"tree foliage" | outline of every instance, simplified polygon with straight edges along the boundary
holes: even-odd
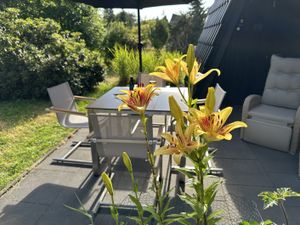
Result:
[[[113,56],[112,52],[111,52],[115,45],[123,46],[127,46],[130,50],[136,48],[136,42],[134,34],[130,32],[128,28],[126,28],[123,22],[112,22],[108,28],[107,33],[104,39],[103,45],[105,46],[105,50],[106,60],[109,60],[113,58]]]
[[[186,52],[186,46],[190,43],[196,45],[201,33],[203,28],[206,15],[206,11],[203,5],[203,0],[195,0],[191,3],[191,7],[188,13],[174,16],[171,22],[170,27],[170,35],[171,37],[168,44],[168,50],[177,50],[182,52]]]
[[[153,47],[158,50],[159,49],[161,49],[166,43],[169,37],[169,27],[168,22],[166,18],[160,19],[162,20],[157,19],[154,26],[151,28],[149,37]]]
[[[126,11],[123,10],[115,16],[115,21],[122,22],[125,24],[123,25],[130,27],[128,28],[132,28],[135,24],[136,21],[135,16],[134,14],[126,12]]]
[[[85,4],[77,4],[72,1],[68,0],[1,0],[0,9],[1,11],[8,7],[17,8],[20,10],[19,17],[24,19],[29,18],[48,18],[53,20],[60,24],[62,30],[68,30],[72,32],[79,32],[82,34],[82,38],[86,41],[87,48],[98,49],[103,48],[102,44],[105,32],[104,27],[103,21],[99,15],[98,11],[94,8]]]
[[[75,93],[80,94],[92,89],[99,81],[102,81],[103,70],[101,57],[99,52],[87,48],[86,43],[80,32],[72,32],[67,30],[63,30],[61,25],[56,21],[50,18],[34,17],[30,17],[24,18],[20,9],[12,8],[6,8],[0,12],[0,99],[15,98],[39,98],[47,96],[46,88],[62,82],[69,81]]]

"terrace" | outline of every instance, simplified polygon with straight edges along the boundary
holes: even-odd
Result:
[[[71,167],[51,164],[52,158],[63,155],[69,148],[72,141],[80,140],[89,132],[85,129],[81,129],[63,144],[46,157],[34,168],[0,198],[1,224],[10,225],[28,224],[33,225],[44,224],[42,225],[53,224],[67,225],[76,224],[88,224],[87,218],[82,215],[68,209],[64,205],[80,207],[75,195],[76,194],[87,209],[92,210],[98,202],[101,179],[92,175],[90,168]],[[218,224],[237,224],[237,218],[253,218],[257,217],[252,200],[256,203],[259,210],[264,219],[270,219],[279,224],[283,223],[280,210],[276,208],[262,210],[262,201],[256,196],[261,192],[274,190],[279,187],[291,187],[294,191],[299,191],[300,181],[297,175],[298,165],[298,157],[245,142],[240,140],[238,131],[233,133],[234,137],[230,142],[218,142],[213,145],[218,149],[214,162],[216,166],[223,168],[225,174],[221,177],[222,183],[219,189],[214,207],[223,211],[224,219]],[[125,197],[130,191],[130,181],[126,169],[121,166],[118,170],[114,179],[114,184],[118,203],[129,200]],[[291,224],[295,225],[300,223],[298,213],[300,209],[300,199],[288,199],[285,204]],[[146,191],[149,184],[149,178],[143,170],[142,162],[134,161],[134,165],[137,170],[136,175],[140,187]],[[100,209],[95,216],[95,224],[114,224],[107,210]],[[73,156],[81,159],[90,157],[89,151],[79,151]],[[236,112],[231,119],[238,119],[240,115],[240,110],[237,106]],[[173,175],[171,184],[175,184],[175,175]]]
[[[28,94],[25,98],[35,98],[34,93],[38,96],[46,94],[46,88],[59,83],[61,76],[67,76],[73,89],[80,90],[85,82],[79,83],[85,79],[82,68],[93,72],[96,92],[88,93],[89,97],[99,97],[115,86],[118,80],[124,86],[129,76],[143,70],[147,73],[154,71],[155,67],[169,57],[178,59],[180,52],[169,52],[165,49],[154,52],[151,44],[142,51],[140,33],[138,39],[139,45],[136,51],[114,46],[114,59],[108,63],[112,67],[113,77],[104,77],[99,53],[76,34],[72,34],[65,40],[66,46],[52,54],[56,56],[65,47],[71,46],[70,50],[74,57],[75,63],[68,56],[63,63],[57,60],[57,76],[46,81],[42,89],[30,89],[34,82],[29,78],[20,91],[0,91],[0,99],[5,99],[0,106],[0,131],[0,167],[0,212],[0,225],[72,225],[91,224],[88,217],[69,208],[85,208],[96,224],[115,224],[110,212],[111,199],[100,176],[95,176],[90,166],[73,166],[66,164],[53,163],[53,158],[59,158],[67,153],[74,142],[86,139],[91,130],[91,117],[89,117],[90,127],[71,131],[59,126],[52,114],[43,112],[50,102],[25,100],[5,101],[11,94],[16,98],[22,97],[19,93]],[[227,92],[222,106],[236,105],[229,121],[241,120],[243,110],[241,105],[250,93],[263,94],[265,82],[273,55],[278,53],[282,59],[299,58],[298,43],[300,32],[293,28],[298,26],[298,11],[293,9],[299,7],[298,3],[286,0],[285,4],[276,0],[269,2],[254,1],[216,0],[210,9],[196,48],[196,55],[202,62],[200,73],[216,67],[222,69],[222,76],[210,76],[194,88],[194,94],[203,97],[208,87],[219,83]],[[257,195],[265,191],[274,191],[278,188],[287,187],[296,192],[300,192],[299,165],[299,148],[292,154],[253,144],[241,139],[239,130],[233,130],[233,140],[214,142],[210,145],[218,150],[211,161],[213,167],[222,168],[223,172],[222,176],[210,177],[205,179],[206,186],[217,180],[221,182],[211,209],[214,211],[221,210],[219,225],[236,225],[245,220],[250,221],[254,220],[258,221],[270,219],[277,224],[285,224],[282,207],[274,207],[264,210],[263,201]],[[120,158],[115,161],[113,182],[115,201],[120,207],[120,220],[135,225],[128,217],[136,214],[135,207],[127,195],[132,193],[132,184],[127,170]],[[141,194],[141,203],[153,205],[155,197],[150,190],[152,183],[151,175],[145,159],[133,159],[134,176]],[[174,213],[191,212],[190,208],[180,200],[177,194],[179,188],[178,179],[183,178],[174,173],[170,175],[170,195]],[[300,198],[287,198],[284,204],[290,225],[300,225]],[[161,113],[167,112],[169,129],[172,129],[167,94],[163,100],[150,102],[152,109],[162,108]],[[76,160],[92,160],[91,149],[88,145],[77,150],[70,156]],[[56,25],[55,35],[51,34],[47,40],[60,45],[65,34]],[[98,18],[94,25],[85,29],[90,30],[95,26],[101,29],[101,19],[95,9],[85,8],[93,19]],[[23,31],[23,25],[16,28],[13,21],[3,33],[13,28],[20,30],[20,37],[26,37],[33,23],[29,20],[27,31]],[[108,110],[115,110],[120,101],[115,101],[116,92],[112,98],[103,100]],[[9,61],[15,53],[6,57],[9,68],[2,74],[15,74],[17,66]],[[52,74],[52,66],[38,67],[39,63],[30,63],[37,66],[33,71],[39,71],[43,74]],[[163,155],[163,177],[167,176],[169,156]],[[11,9],[5,9],[0,16],[9,20],[12,13],[19,13]],[[265,16],[266,12],[270,13],[270,20],[256,21],[260,17]],[[273,135],[274,143],[282,143],[284,138]],[[123,65],[134,69],[126,72],[115,65]],[[186,182],[185,194],[195,193]],[[186,107],[180,96],[176,96],[179,105]],[[100,173],[106,170],[105,164],[100,162]],[[138,30],[143,29],[138,14]],[[42,21],[40,14],[35,14],[42,22],[50,24],[49,20]],[[86,110],[87,104],[80,104],[79,109]],[[290,108],[290,98],[283,102]],[[53,44],[46,52],[59,47]],[[52,57],[45,57],[40,62],[45,62]],[[108,57],[113,46],[105,46],[109,50]],[[153,122],[163,124],[156,117]],[[32,70],[23,74],[30,76]],[[61,139],[69,134],[62,144]],[[82,6],[75,5],[80,12]],[[298,85],[299,79],[291,85]],[[154,132],[154,138],[161,138]],[[274,17],[278,26],[274,27]],[[187,160],[187,165],[192,166],[191,162]],[[169,23],[176,28],[176,20],[173,24]],[[264,37],[263,44],[259,37]],[[285,80],[278,83],[285,85]],[[9,107],[14,110],[6,112]],[[43,38],[43,27],[35,26],[41,28]],[[142,56],[145,61],[142,66]],[[123,148],[115,151],[122,152]],[[33,51],[34,56],[39,55]]]

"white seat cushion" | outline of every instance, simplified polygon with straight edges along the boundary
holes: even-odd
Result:
[[[297,109],[300,104],[300,58],[284,58],[274,55],[273,55],[271,59],[271,64],[262,98],[262,103],[265,104],[283,107],[294,109]]]
[[[288,125],[294,124],[296,112],[296,110],[281,107],[277,107],[269,105],[262,104],[255,107],[249,111],[249,115],[257,120],[261,119],[265,121],[273,121],[276,123]]]
[[[65,123],[68,127],[79,128],[88,128],[88,118],[86,116],[74,115],[70,114],[66,116]]]

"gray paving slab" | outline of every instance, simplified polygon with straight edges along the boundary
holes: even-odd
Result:
[[[86,208],[90,209],[96,204],[100,194],[100,178],[92,176],[90,168],[72,167],[64,165],[51,165],[52,158],[62,156],[68,151],[72,140],[82,140],[88,133],[87,129],[82,129],[73,136],[66,144],[61,146],[23,179],[0,198],[0,225],[58,225],[74,225],[88,224],[88,220],[83,216],[64,208],[65,204],[74,207],[80,207],[75,194],[80,198]],[[226,214],[223,221],[218,224],[235,224],[234,217],[247,217],[247,206],[252,213],[252,200],[256,204],[264,219],[272,219],[279,224],[282,224],[281,211],[277,208],[263,210],[263,202],[256,196],[263,191],[272,191],[279,187],[290,187],[296,191],[300,192],[300,181],[297,175],[298,167],[298,156],[269,149],[242,141],[239,137],[239,131],[233,131],[233,141],[213,143],[219,149],[213,162],[217,166],[223,168],[224,172],[223,182],[220,187],[214,205],[215,209],[222,209]],[[117,202],[128,201],[127,195],[130,191],[130,179],[123,164],[119,163],[115,168],[117,172],[114,182],[116,188]],[[140,189],[147,194],[149,189],[149,175],[145,161],[134,161],[135,176],[139,184]],[[291,225],[300,225],[300,199],[293,198],[285,201]],[[115,224],[110,216],[101,211],[95,216],[96,224]],[[72,157],[90,159],[89,150],[84,150],[75,153]],[[179,211],[188,210],[178,200],[173,202]],[[233,120],[239,119],[239,111],[235,111]],[[171,186],[175,184],[176,175],[172,175]]]

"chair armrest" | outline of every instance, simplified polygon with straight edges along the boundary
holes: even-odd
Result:
[[[74,99],[78,100],[82,100],[95,101],[96,99],[97,98],[90,97],[80,96],[76,96],[75,94]]]
[[[261,103],[261,98],[263,98],[259,95],[249,95],[245,100],[243,105],[242,116],[242,121],[245,121],[247,118],[249,110],[258,105]]]
[[[247,116],[248,118],[248,113],[250,109],[260,104],[261,102],[261,98],[263,98],[259,95],[250,95],[248,96],[247,96],[243,104],[242,115],[242,121],[246,122]],[[243,140],[244,136],[244,128],[241,128],[240,131],[240,136]]]
[[[299,145],[300,129],[300,105],[297,110],[295,118],[295,122],[293,126],[293,130],[291,142],[290,151],[291,154],[295,154],[297,150]],[[300,169],[299,172],[300,174]]]
[[[205,104],[206,99],[198,99],[197,102],[197,104]]]
[[[51,108],[46,108],[46,111],[60,112],[63,113],[71,114],[81,116],[86,116],[86,113],[73,111],[59,108],[53,107],[49,107]]]

